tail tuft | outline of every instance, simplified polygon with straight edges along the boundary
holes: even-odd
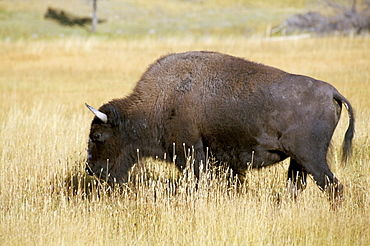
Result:
[[[342,147],[342,162],[343,164],[347,164],[353,152],[352,143],[355,131],[355,118],[354,111],[349,101],[338,92],[337,91],[334,95],[334,99],[339,103],[343,103],[345,106],[348,112],[349,118],[349,125],[346,131]]]

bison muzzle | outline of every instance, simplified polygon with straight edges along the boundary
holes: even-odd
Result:
[[[216,159],[225,163],[236,172],[244,171],[248,168],[259,168],[271,165],[290,157],[288,179],[290,186],[298,190],[305,187],[307,174],[311,175],[318,186],[336,199],[342,196],[343,186],[329,169],[326,158],[331,139],[340,117],[343,104],[346,108],[349,116],[349,125],[344,137],[343,148],[343,161],[347,160],[351,153],[354,130],[354,112],[348,100],[341,95],[332,85],[306,76],[290,74],[278,69],[228,55],[214,52],[196,51],[169,55],[156,60],[142,76],[131,94],[123,99],[114,99],[97,110],[87,105],[96,117],[92,120],[88,146],[87,171],[103,179],[121,183],[127,181],[130,168],[138,161],[137,149],[140,149],[140,157],[163,157],[165,152],[172,161],[175,145],[176,165],[180,170],[184,169],[186,162],[183,144],[194,149],[194,173],[199,177],[199,166],[201,162],[206,163],[207,149],[211,151]]]

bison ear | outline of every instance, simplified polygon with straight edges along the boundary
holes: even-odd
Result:
[[[108,121],[108,117],[107,115],[92,107],[86,103],[85,102],[86,107],[98,118],[105,123],[109,122]]]
[[[117,109],[113,106],[111,105],[106,108],[108,116],[108,123],[112,126],[120,126],[122,122],[121,120],[121,116]]]

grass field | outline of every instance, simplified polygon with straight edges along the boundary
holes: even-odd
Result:
[[[98,17],[107,21],[99,26],[97,36],[104,36],[124,38],[141,38],[147,36],[155,36],[168,37],[190,35],[199,37],[232,35],[247,36],[262,36],[269,27],[278,25],[291,14],[304,11],[308,4],[303,0],[296,1],[288,0],[280,1],[266,0],[262,1],[242,0],[236,0],[232,1],[222,0],[211,1],[207,0],[161,0],[157,1],[139,0],[127,0],[123,1],[112,0],[108,1],[98,1]],[[44,19],[44,15],[48,7],[57,8],[81,17],[91,16],[92,8],[92,1],[82,0],[1,0],[0,5],[0,37],[11,40],[22,39],[55,38],[69,36],[90,36],[89,28],[73,27],[74,28],[60,26],[53,21]]]
[[[139,34],[132,38],[99,34],[92,36],[75,29],[69,30],[57,27],[49,32],[42,22],[33,18],[46,9],[41,1],[0,1],[0,20],[5,20],[0,30],[0,245],[370,245],[370,59],[370,39],[366,37],[284,38],[246,38],[244,34],[228,35],[228,30],[201,36],[196,30],[170,36],[170,29],[165,36]],[[329,82],[348,98],[356,110],[356,131],[353,157],[347,167],[340,164],[340,148],[348,120],[345,109],[332,142],[332,150],[329,157],[331,168],[345,186],[345,199],[341,208],[334,211],[330,209],[330,203],[310,179],[307,188],[294,203],[285,192],[287,167],[286,162],[258,171],[247,171],[245,184],[238,184],[223,175],[217,178],[202,177],[196,192],[193,178],[174,174],[177,178],[176,195],[172,183],[167,181],[169,171],[158,171],[164,178],[144,178],[138,184],[114,189],[103,184],[93,185],[88,196],[83,189],[75,189],[77,184],[93,182],[83,174],[91,115],[84,105],[85,101],[96,108],[111,99],[126,96],[150,63],[164,54],[189,50],[214,50],[246,58],[283,69],[289,72],[303,74]],[[28,28],[21,26],[13,32],[2,27],[16,28],[9,15],[27,16],[30,21]],[[207,1],[177,1],[200,11],[213,5]],[[239,4],[263,10],[266,4],[235,0]],[[148,173],[166,167],[163,163],[149,162]],[[287,0],[275,8],[285,14],[291,11]],[[143,1],[126,1],[128,5],[145,10]],[[227,1],[217,0],[213,8],[223,9]],[[88,1],[66,1],[76,7]],[[300,9],[306,5],[298,0],[293,8]],[[32,38],[35,29],[40,30],[38,38]],[[101,5],[118,3],[116,1],[102,1]],[[62,29],[66,31],[64,37],[58,36]],[[178,6],[172,1],[168,9]],[[159,6],[165,6],[164,1],[159,1]],[[55,4],[60,1],[47,1]]]
[[[56,41],[35,41],[1,42],[0,81],[1,96],[0,129],[1,133],[0,200],[0,242],[4,245],[94,245],[101,244],[144,245],[152,244],[169,245],[247,245],[367,245],[370,241],[369,195],[370,187],[369,146],[370,78],[369,49],[370,41],[365,38],[328,38],[297,40],[247,40],[242,38],[226,39],[183,40],[175,39],[162,40],[148,39],[130,41],[108,40],[97,38],[69,38]],[[346,199],[341,210],[331,211],[326,199],[312,182],[297,202],[291,202],[285,195],[285,180],[287,167],[285,163],[260,171],[252,171],[247,174],[247,184],[238,193],[233,185],[225,185],[226,179],[208,181],[197,192],[185,193],[190,184],[183,180],[184,189],[177,195],[166,195],[166,185],[155,180],[147,181],[147,185],[139,187],[134,195],[129,191],[102,193],[99,198],[84,199],[82,192],[72,198],[65,181],[70,174],[82,177],[88,131],[92,115],[84,106],[85,101],[96,107],[114,97],[121,97],[129,93],[136,81],[149,63],[162,54],[196,49],[217,50],[279,67],[291,72],[306,74],[332,83],[351,101],[357,112],[357,132],[354,144],[354,157],[348,166],[342,167],[338,159],[339,149],[347,122],[345,113],[334,138],[331,167],[346,187]]]

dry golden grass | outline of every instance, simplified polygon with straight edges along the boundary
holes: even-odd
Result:
[[[369,140],[370,118],[370,40],[366,38],[333,38],[296,40],[259,39],[249,40],[243,38],[169,39],[114,40],[94,38],[71,38],[49,41],[34,41],[0,42],[0,227],[0,245],[250,245],[370,245],[370,145]],[[290,72],[305,74],[332,83],[351,101],[357,112],[357,129],[354,145],[354,156],[350,164],[343,168],[338,160],[339,150],[348,119],[344,113],[334,138],[331,158],[331,167],[345,186],[345,200],[341,209],[332,211],[327,200],[312,181],[295,203],[286,196],[285,187],[287,164],[283,163],[260,171],[251,171],[246,174],[246,182],[241,185],[225,178],[212,179],[206,176],[201,179],[198,191],[194,191],[194,183],[191,176],[180,176],[176,187],[166,179],[147,178],[135,185],[113,189],[102,184],[95,184],[83,174],[83,170],[89,127],[92,115],[84,106],[85,102],[97,107],[113,98],[127,95],[146,67],[158,57],[171,52],[180,52],[188,50],[215,50],[239,56],[281,68]],[[90,183],[91,195],[85,195],[83,190],[75,189],[75,195],[69,181],[73,175],[75,185],[79,182]],[[156,162],[150,165],[165,165]]]

